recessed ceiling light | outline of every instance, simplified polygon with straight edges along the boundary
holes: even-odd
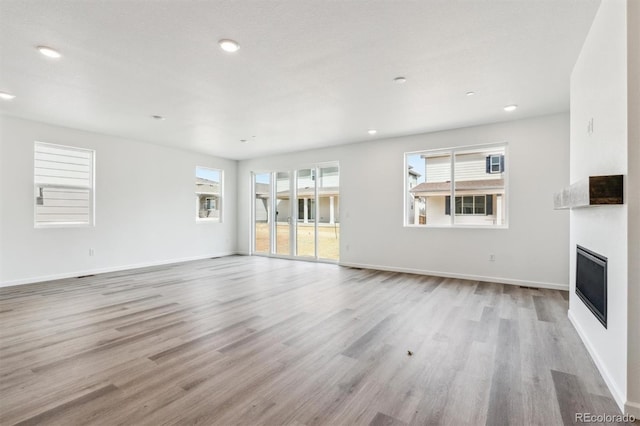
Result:
[[[468,91],[467,93],[466,91],[466,96],[474,96],[476,93],[472,91]]]
[[[245,139],[241,139],[240,142],[242,143],[246,143],[249,142]]]
[[[373,129],[369,129],[368,132],[369,135],[375,135],[377,132],[377,130]]]
[[[160,115],[151,115],[151,119],[152,118],[156,120],[160,120],[159,121],[165,120],[165,117]]]
[[[15,95],[13,95],[9,93],[4,92],[0,92],[0,99],[7,100],[11,100],[15,98]]]
[[[518,106],[514,104],[510,105],[508,105],[504,107],[504,110],[507,112],[511,112],[516,110]]]
[[[222,50],[223,50],[230,53],[233,53],[238,51],[240,47],[238,43],[236,41],[229,39],[222,39],[218,42]]]
[[[395,78],[394,79],[393,81],[398,84],[403,84],[408,80],[404,77],[400,76]]]
[[[61,57],[62,55],[56,50],[50,47],[44,46],[37,46],[37,50],[42,54],[47,57],[57,59]]]

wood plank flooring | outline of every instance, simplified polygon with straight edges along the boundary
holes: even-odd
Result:
[[[339,424],[374,425],[553,425],[572,424],[577,411],[604,414],[621,414],[576,333],[567,319],[567,292],[533,289],[490,283],[347,268],[327,264],[252,257],[234,256],[0,289],[0,425],[100,425],[257,425],[335,425]]]

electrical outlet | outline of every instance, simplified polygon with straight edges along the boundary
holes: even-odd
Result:
[[[497,260],[495,258],[495,254],[489,254],[489,261],[493,262],[493,261]]]
[[[89,256],[94,256],[94,252],[95,253],[93,248],[89,248]]]

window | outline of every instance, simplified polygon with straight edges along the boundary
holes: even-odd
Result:
[[[502,173],[504,170],[504,155],[498,154],[493,155],[486,156],[486,172],[491,174],[496,173]]]
[[[196,219],[200,221],[221,222],[222,186],[223,171],[221,170],[202,167],[196,167],[196,185],[195,189],[196,201]]]
[[[455,215],[484,215],[492,209],[487,209],[487,203],[492,203],[492,195],[477,195],[475,196],[467,196],[455,197]],[[446,202],[450,202],[448,196]],[[447,211],[446,214],[450,214]]]
[[[506,181],[505,164],[506,144],[490,145],[414,152],[405,154],[405,226],[506,226]]]
[[[34,223],[35,227],[92,225],[94,221],[94,169],[95,151],[72,147],[39,142],[34,142]]]

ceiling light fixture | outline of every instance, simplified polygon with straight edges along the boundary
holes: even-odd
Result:
[[[517,105],[513,104],[512,105],[508,105],[504,107],[504,109],[506,112],[510,112],[515,111],[518,107]]]
[[[0,99],[7,100],[11,100],[15,98],[15,95],[13,95],[9,93],[4,92],[0,92]]]
[[[394,79],[393,81],[397,84],[403,84],[408,80],[404,77],[400,76],[395,78]]]
[[[476,93],[472,91],[468,91],[467,93],[466,91],[466,96],[474,96]]]
[[[369,129],[368,132],[369,135],[375,135],[377,132],[377,130],[373,129]]]
[[[37,49],[41,54],[50,58],[57,59],[61,57],[62,55],[56,50],[50,47],[44,46],[37,46]]]
[[[249,142],[245,139],[241,139],[240,142],[242,143],[246,143]]]
[[[239,50],[240,46],[236,41],[229,39],[222,39],[218,41],[218,42],[222,50],[231,53],[237,52]]]
[[[151,119],[152,118],[156,120],[162,121],[165,120],[165,117],[160,115],[151,115]]]

